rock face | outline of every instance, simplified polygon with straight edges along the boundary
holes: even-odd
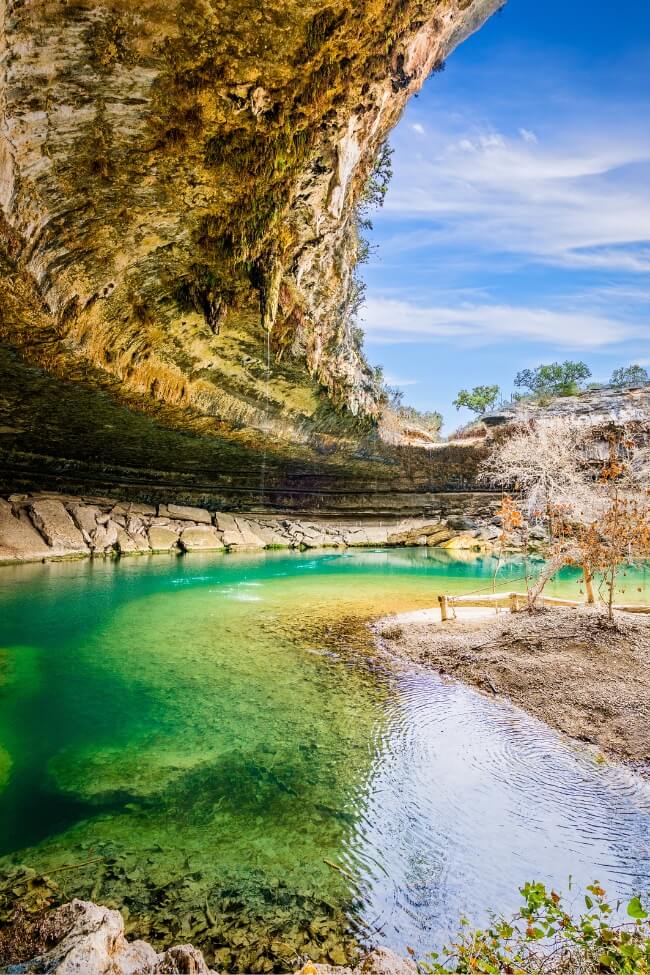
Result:
[[[377,523],[377,519],[317,520],[276,518],[266,515],[244,517],[229,513],[213,513],[203,508],[165,504],[155,506],[125,502],[116,504],[108,499],[45,495],[13,495],[8,500],[0,499],[0,563],[82,557],[126,556],[139,554],[211,551],[247,552],[281,548],[306,549],[375,546],[435,546],[479,551],[490,547],[500,533],[491,522],[499,500],[493,495],[456,497],[456,507],[450,498],[439,499],[437,515],[426,518],[408,518]],[[471,511],[472,517],[461,515],[459,511]]]
[[[594,389],[583,392],[576,396],[558,397],[542,404],[533,402],[523,401],[499,412],[485,415],[481,420],[489,427],[497,427],[508,423],[524,421],[541,417],[547,418],[556,416],[567,417],[594,427],[612,423],[620,426],[642,422],[646,425],[650,420],[650,384],[635,387]]]
[[[262,438],[271,452],[323,458],[337,446],[353,450],[379,412],[376,385],[354,339],[351,317],[358,238],[355,211],[378,149],[398,119],[407,100],[462,39],[502,4],[502,0],[329,0],[211,3],[206,0],[146,0],[135,7],[121,0],[27,3],[0,0],[0,371],[4,395],[0,408],[0,447],[24,471],[39,456],[35,483],[57,456],[57,474],[80,461],[118,480],[128,466],[168,472],[175,456],[164,449],[160,429],[147,432],[137,417],[144,413],[162,426],[191,432],[206,446],[198,470],[233,468],[233,460],[259,465]],[[48,400],[35,423],[24,415],[35,407],[25,388]],[[121,460],[131,437],[137,462]],[[127,417],[107,417],[113,401]]]
[[[56,910],[48,920],[50,929],[58,932],[54,945],[42,954],[29,960],[8,965],[0,970],[5,975],[27,975],[38,972],[42,975],[159,975],[177,973],[189,975],[216,975],[207,966],[201,953],[190,945],[174,946],[160,953],[143,941],[127,942],[124,932],[124,923],[120,912],[76,899]],[[355,969],[308,964],[304,969],[305,974],[330,975],[413,975],[417,970],[413,962],[400,957],[388,949],[378,948],[368,954]]]

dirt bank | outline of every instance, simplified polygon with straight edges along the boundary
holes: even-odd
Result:
[[[374,628],[383,647],[399,657],[423,664],[473,685],[487,693],[504,696],[553,727],[598,747],[604,754],[622,760],[649,776],[650,772],[650,617],[618,613],[613,626],[598,612],[584,609],[550,609],[531,616],[527,612],[453,621],[443,625],[432,623],[432,614],[408,614],[378,623]]]

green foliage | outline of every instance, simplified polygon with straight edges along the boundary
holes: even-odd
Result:
[[[584,362],[567,360],[562,363],[557,362],[541,365],[533,370],[527,369],[518,372],[513,383],[517,387],[527,389],[535,395],[540,397],[551,396],[569,396],[577,394],[591,375],[591,370]]]
[[[471,391],[461,389],[452,404],[458,409],[465,407],[475,413],[481,414],[493,408],[499,396],[500,390],[498,385],[482,385],[474,387]]]
[[[586,888],[584,899],[585,911],[574,915],[566,909],[560,896],[540,883],[528,883],[520,890],[524,900],[523,908],[511,919],[493,918],[486,929],[471,930],[464,919],[457,940],[443,950],[442,955],[434,952],[418,965],[419,971],[431,975],[482,973],[489,975],[597,975],[647,975],[650,971],[650,927],[647,923],[648,913],[639,897],[632,898],[627,906],[628,922],[615,922],[613,907],[607,902],[605,892],[597,882]]]
[[[386,140],[380,146],[375,159],[373,167],[364,187],[361,199],[360,210],[364,212],[369,209],[383,206],[390,181],[393,175],[392,161],[393,149]]]
[[[648,383],[650,378],[646,369],[640,365],[636,364],[632,364],[628,366],[615,369],[612,373],[610,381],[610,385],[616,387],[623,387]]]

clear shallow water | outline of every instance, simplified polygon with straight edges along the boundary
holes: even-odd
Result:
[[[388,674],[377,663],[363,621],[374,616],[433,605],[438,592],[467,591],[490,585],[493,559],[452,559],[446,552],[411,551],[159,558],[7,568],[0,571],[0,837],[3,870],[18,862],[46,871],[100,857],[101,861],[56,874],[67,896],[92,896],[127,909],[131,932],[165,942],[192,939],[217,963],[238,970],[281,968],[303,953],[340,962],[358,939],[423,952],[437,946],[464,913],[478,920],[476,905],[501,911],[516,905],[518,884],[541,878],[562,889],[599,879],[612,894],[650,889],[650,788],[622,769],[598,765],[591,753],[567,742],[518,710],[427,673]],[[576,577],[568,572],[553,591],[577,593]],[[502,569],[503,587],[522,573],[514,561]],[[628,590],[645,583],[637,574],[624,581]]]

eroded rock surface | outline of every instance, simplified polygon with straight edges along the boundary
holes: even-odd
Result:
[[[232,470],[233,461],[261,464],[260,443],[284,456],[323,461],[337,448],[353,451],[379,416],[378,390],[353,330],[354,266],[359,246],[355,211],[378,149],[397,121],[407,100],[468,33],[478,28],[503,0],[359,0],[271,0],[267,3],[145,0],[135,7],[123,0],[26,3],[0,1],[0,374],[7,397],[0,404],[0,449],[41,488],[46,467],[69,476],[71,459],[91,467],[93,477],[134,476],[122,466],[124,454],[136,454],[125,466],[162,472],[189,470],[164,448],[161,431],[142,431],[139,414],[193,435],[209,446],[195,471]],[[35,400],[24,389],[48,399],[37,423],[25,415]],[[128,412],[125,423],[110,415],[109,401]]]

